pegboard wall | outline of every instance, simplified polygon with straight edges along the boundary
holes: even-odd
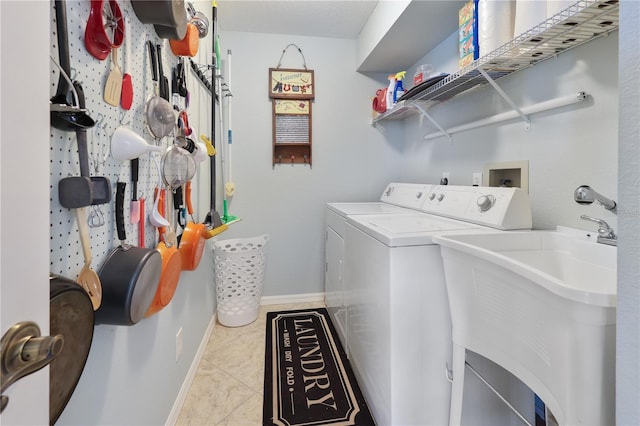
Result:
[[[89,54],[84,45],[84,35],[91,4],[89,0],[66,0],[66,6],[71,72],[71,80],[80,82],[85,95],[87,112],[96,122],[96,126],[87,130],[89,161],[91,176],[104,176],[110,180],[112,192],[111,203],[86,207],[90,226],[90,239],[93,259],[91,268],[97,271],[111,250],[120,244],[115,227],[115,190],[117,181],[126,182],[124,212],[127,244],[138,245],[138,225],[129,222],[129,201],[131,197],[131,171],[130,162],[118,163],[110,156],[110,143],[113,132],[120,126],[125,126],[144,138],[148,143],[166,147],[174,141],[171,135],[159,141],[155,140],[146,128],[145,117],[145,106],[148,99],[155,94],[147,45],[149,40],[162,46],[163,72],[171,83],[171,70],[178,63],[178,59],[171,51],[168,41],[158,37],[152,25],[142,24],[134,14],[130,0],[122,0],[118,2],[126,21],[125,41],[117,52],[121,72],[131,74],[133,83],[133,104],[129,110],[107,104],[103,99],[104,86],[112,66],[111,56],[101,61]],[[80,176],[80,171],[75,132],[66,132],[51,127],[50,140],[50,264],[51,272],[72,278],[76,277],[84,263],[74,211],[61,206],[58,195],[58,183],[63,177]],[[138,197],[145,198],[145,240],[145,247],[156,247],[157,233],[146,217],[153,207],[154,191],[159,179],[156,166],[150,154],[144,154],[139,161]],[[59,64],[59,58],[54,3],[51,1],[51,57]],[[50,98],[56,93],[60,70],[51,62]],[[205,90],[190,74],[187,61],[185,57],[188,90]],[[178,103],[181,109],[185,107],[184,98],[180,97]]]

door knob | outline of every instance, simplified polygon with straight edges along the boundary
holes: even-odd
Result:
[[[64,343],[63,335],[47,336],[41,336],[40,330],[37,323],[26,321],[15,324],[5,333],[0,341],[0,414],[8,403],[8,397],[1,395],[10,385],[21,378],[39,370],[47,365],[61,353]]]

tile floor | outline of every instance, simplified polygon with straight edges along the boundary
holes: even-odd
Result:
[[[228,328],[216,323],[197,372],[177,421],[177,426],[241,426],[262,425],[262,416],[266,312],[276,311],[324,307],[322,302],[279,305],[261,305],[258,320],[244,327]]]

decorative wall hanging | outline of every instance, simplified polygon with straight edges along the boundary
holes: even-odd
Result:
[[[314,99],[314,74],[312,70],[270,68],[270,97],[280,99],[284,98],[293,99]]]
[[[302,163],[311,165],[311,100],[274,99],[272,102],[273,108],[273,142],[274,150],[273,165],[278,164],[285,164]]]
[[[301,163],[312,165],[311,148],[312,144],[311,109],[311,101],[315,98],[314,71],[307,69],[305,58],[300,48],[294,44],[289,44],[284,49],[276,68],[269,68],[269,96],[272,100],[272,134],[273,156],[272,165]],[[280,68],[283,57],[287,49],[292,46],[296,46],[303,59],[303,69]]]

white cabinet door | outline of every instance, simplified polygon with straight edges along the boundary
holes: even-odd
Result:
[[[326,231],[325,259],[326,263],[325,270],[325,302],[328,309],[339,308],[344,305],[342,282],[342,261],[344,248],[344,244],[343,240],[331,227],[327,226]]]
[[[329,226],[326,227],[325,258],[325,303],[330,314],[334,325],[338,333],[341,342],[346,351],[346,309],[344,297],[343,274],[344,239]]]

